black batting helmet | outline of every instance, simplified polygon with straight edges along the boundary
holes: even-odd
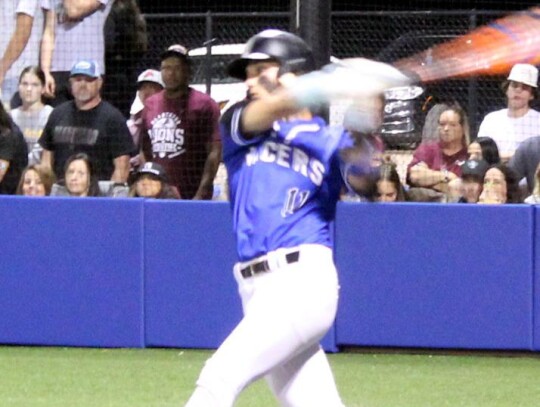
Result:
[[[312,51],[306,43],[299,37],[291,33],[273,29],[268,29],[250,38],[241,57],[233,61],[228,67],[228,74],[233,77],[244,80],[246,79],[246,68],[250,61],[275,60],[281,64],[280,74],[288,72],[297,73],[304,73],[315,69],[315,65]]]

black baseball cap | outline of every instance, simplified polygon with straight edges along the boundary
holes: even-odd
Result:
[[[136,174],[134,181],[136,181],[143,175],[147,174],[152,175],[159,179],[163,182],[167,182],[167,176],[164,167],[157,163],[153,162],[145,162],[139,169]]]
[[[469,177],[474,177],[482,179],[490,165],[484,160],[471,159],[466,161],[462,164],[461,169],[462,173],[461,178]]]

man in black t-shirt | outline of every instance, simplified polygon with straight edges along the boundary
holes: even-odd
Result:
[[[75,100],[63,103],[54,109],[50,115],[39,142],[44,149],[42,160],[44,164],[53,168],[58,178],[64,178],[64,165],[68,158],[75,153],[83,152],[88,154],[93,162],[96,176],[100,180],[109,180],[122,183],[127,181],[129,170],[129,162],[130,154],[134,153],[135,147],[123,116],[118,109],[102,99],[100,93],[103,83],[98,64],[94,61],[81,60],[72,67],[70,74],[70,86]]]

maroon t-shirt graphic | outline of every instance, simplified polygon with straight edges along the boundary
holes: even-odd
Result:
[[[219,123],[219,108],[215,101],[205,94],[190,88],[187,95],[173,99],[166,98],[164,90],[148,98],[145,102],[145,107],[142,113],[143,139],[143,148],[147,156],[151,156],[153,161],[163,165],[167,172],[171,185],[176,186],[183,199],[191,199],[196,193],[201,180],[208,153],[207,147],[209,143],[220,142]]]

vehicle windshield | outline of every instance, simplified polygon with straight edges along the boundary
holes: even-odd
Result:
[[[227,65],[233,60],[239,55],[229,54],[226,55],[212,55],[210,58],[205,55],[195,56],[191,56],[192,68],[193,76],[192,83],[198,83],[202,84],[206,83],[206,75],[210,75],[213,84],[221,84],[236,83],[240,80],[227,76]],[[209,64],[209,69],[207,70]]]

